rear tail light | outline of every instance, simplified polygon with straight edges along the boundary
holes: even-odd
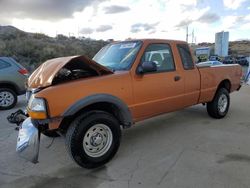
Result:
[[[18,72],[23,75],[28,76],[29,73],[26,69],[22,68],[24,69],[19,69]]]

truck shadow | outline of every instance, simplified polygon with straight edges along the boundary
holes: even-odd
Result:
[[[138,123],[134,125],[129,129],[125,130],[123,135],[124,139],[122,140],[127,140],[127,136],[130,139],[136,138],[140,137],[140,139],[148,139],[152,133],[159,133],[163,132],[168,133],[175,130],[175,129],[184,128],[191,125],[198,124],[203,124],[205,125],[210,124],[211,119],[208,115],[206,111],[206,108],[201,105],[195,105],[197,106],[187,108],[182,110],[166,114],[161,115],[144,121]]]

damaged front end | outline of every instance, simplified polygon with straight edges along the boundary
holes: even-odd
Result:
[[[40,138],[40,131],[38,130],[38,126],[33,122],[26,112],[22,111],[23,110],[18,110],[7,117],[8,121],[13,124],[17,124],[16,130],[19,130],[18,136],[17,140],[16,151],[19,155],[21,157],[33,163],[37,163],[38,161],[39,152]]]
[[[27,113],[21,110],[16,111],[18,112],[13,113],[7,118],[10,123],[16,124],[19,131],[17,142],[16,150],[20,157],[24,158],[29,161],[33,163],[37,163],[38,161],[40,138],[41,133],[45,134],[51,133],[50,131],[60,123],[60,118],[59,120],[49,116],[49,107],[46,101],[46,97],[42,98],[37,97],[36,94],[45,89],[53,85],[61,84],[67,82],[91,77],[104,75],[113,74],[113,72],[105,67],[90,59],[85,56],[72,56],[70,57],[63,57],[49,60],[44,63],[37,68],[28,79],[26,96],[28,104],[27,111],[29,112]],[[48,122],[44,124],[40,122]]]
[[[40,132],[34,122],[32,122],[31,118],[26,118],[28,119],[25,119],[19,129],[19,134],[18,134],[16,150],[20,157],[21,157],[33,163],[37,163],[38,161],[39,152],[40,140]]]
[[[31,88],[45,88],[52,85],[56,85],[57,84],[75,80],[80,79],[88,78],[96,76],[100,76],[109,74],[113,74],[113,71],[99,64],[93,60],[83,55],[81,56],[77,56],[63,57],[49,60],[44,63],[37,68],[28,79],[28,87]]]

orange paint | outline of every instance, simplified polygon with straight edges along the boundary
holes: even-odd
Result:
[[[240,66],[227,66],[203,68],[198,68],[194,65],[194,69],[189,70],[185,70],[182,64],[180,55],[177,48],[177,44],[187,44],[181,41],[153,39],[141,40],[143,44],[130,70],[126,71],[120,71],[112,72],[96,63],[82,56],[83,60],[88,62],[89,65],[93,65],[95,69],[100,71],[100,76],[80,79],[56,85],[51,85],[52,81],[58,70],[62,68],[65,64],[73,58],[79,57],[68,57],[50,60],[36,70],[29,79],[29,88],[47,87],[39,92],[34,97],[46,98],[48,107],[49,118],[62,117],[62,115],[71,105],[84,98],[96,94],[108,94],[119,98],[127,105],[135,122],[164,113],[173,111],[200,103],[205,103],[212,100],[219,85],[225,79],[229,80],[231,84],[231,92],[235,91],[240,86],[240,79],[242,71]],[[176,70],[167,72],[144,74],[143,75],[136,73],[137,68],[140,63],[141,58],[147,46],[154,43],[169,44],[172,50]],[[29,112],[30,116],[35,119],[42,116]],[[49,127],[54,129],[58,128],[59,123],[54,123]],[[176,76],[180,77],[180,81],[175,81]]]

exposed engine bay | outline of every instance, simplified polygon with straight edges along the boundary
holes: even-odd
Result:
[[[83,55],[79,55],[81,56],[74,56],[62,57],[48,60],[39,66],[30,76],[27,83],[28,88],[43,88],[48,87],[48,86],[75,80],[77,79],[81,79],[104,75],[113,74],[114,72],[106,67]]]
[[[80,60],[73,60],[67,64],[61,69],[60,69],[53,80],[52,84],[55,85],[53,84],[65,83],[65,82],[88,77],[98,76],[99,74],[97,71],[91,68],[86,64]]]

